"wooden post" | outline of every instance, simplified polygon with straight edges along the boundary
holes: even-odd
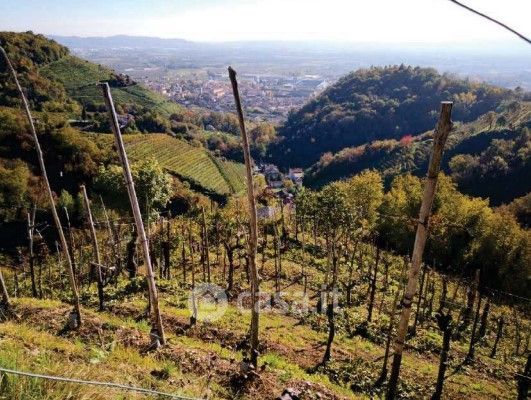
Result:
[[[497,321],[497,328],[495,340],[493,347],[490,354],[490,358],[495,358],[496,356],[497,348],[500,340],[502,336],[504,323],[504,317],[500,316]]]
[[[442,291],[439,300],[439,306],[437,312],[439,314],[441,314],[445,306],[446,299],[448,291],[448,282],[447,278],[444,274],[442,277]]]
[[[206,262],[207,282],[210,283],[211,281],[211,275],[210,256],[209,252],[210,252],[207,227],[205,214],[204,207],[201,207],[202,219],[203,242],[203,250],[204,258]]]
[[[392,340],[392,336],[395,323],[395,315],[399,298],[400,290],[401,292],[400,286],[396,291],[393,301],[392,309],[390,315],[390,319],[388,328],[388,332],[386,342],[386,346],[384,355],[384,359],[382,369],[380,376],[374,386],[381,386],[385,380],[387,376],[388,369],[387,369],[390,350]]]
[[[370,289],[368,309],[367,322],[372,322],[372,316],[373,312],[376,289],[377,278],[378,268],[380,257],[380,248],[376,245],[376,252],[374,269],[374,273],[371,278]]]
[[[35,263],[34,246],[34,242],[33,238],[36,216],[36,205],[34,204],[32,212],[27,214],[27,232],[28,236],[29,264],[32,293],[33,298],[38,296],[35,275]]]
[[[443,388],[445,377],[446,370],[448,365],[448,357],[453,329],[452,324],[452,318],[450,313],[446,314],[438,314],[436,316],[439,328],[443,333],[443,342],[440,355],[440,360],[436,388],[431,400],[438,400],[442,397]]]
[[[467,295],[466,293],[467,300],[467,304],[463,314],[463,319],[460,327],[458,328],[463,332],[470,323],[478,290],[479,286],[480,276],[480,270],[476,268],[475,274],[474,281],[472,285],[467,288]]]
[[[117,148],[123,168],[123,173],[136,226],[143,250],[150,298],[152,315],[151,314],[152,332],[152,336],[157,338],[161,344],[165,344],[165,338],[163,325],[159,307],[158,295],[151,262],[149,250],[149,245],[141,215],[140,209],[127,156],[122,138],[118,121],[109,85],[105,82],[100,84],[108,112],[111,127],[114,134]]]
[[[5,310],[9,310],[10,306],[10,300],[6,284],[2,273],[0,268],[0,288],[2,296],[2,302],[1,304],[4,309]]]
[[[479,339],[476,335],[477,328],[479,320],[482,300],[481,294],[478,297],[477,307],[474,320],[470,338],[469,349],[465,361],[467,364],[473,361],[475,354],[475,345]]]
[[[97,284],[98,288],[99,310],[103,312],[104,308],[103,278],[101,268],[101,259],[97,237],[96,231],[91,210],[90,203],[85,186],[81,185],[81,189],[83,196],[89,225],[91,233],[92,242],[93,248],[93,255],[97,270]]]
[[[491,299],[487,298],[487,301],[483,309],[482,314],[480,320],[480,325],[478,331],[478,339],[481,339],[485,337],[487,331],[488,323],[490,308],[490,300]]]
[[[137,243],[138,234],[137,229],[133,225],[130,239],[126,245],[126,255],[125,266],[128,273],[129,279],[134,279],[137,274],[138,266],[136,261],[137,247]]]
[[[419,219],[417,223],[417,229],[411,264],[409,269],[407,286],[402,301],[402,308],[401,315],[395,342],[392,369],[387,394],[387,399],[394,399],[396,395],[403,350],[407,332],[408,324],[410,317],[412,304],[417,288],[417,282],[428,232],[428,226],[431,209],[435,195],[436,187],[440,165],[445,143],[452,127],[451,118],[452,102],[442,102],[440,115],[437,127],[434,133],[434,143],[432,152],[429,163],[427,177],[424,187],[423,198],[419,214]]]
[[[335,243],[331,246],[332,258],[332,282],[331,286],[326,287],[326,311],[328,319],[328,323],[329,331],[325,351],[321,365],[326,365],[329,361],[331,357],[331,348],[335,335],[336,330],[335,317],[336,293],[338,273],[338,256],[335,249]]]
[[[281,240],[279,235],[276,221],[273,221],[274,243],[275,258],[274,262],[275,270],[275,295],[279,300],[280,296],[280,275],[281,271],[280,240]]]
[[[527,361],[524,370],[521,374],[517,374],[518,390],[518,395],[517,400],[524,400],[529,399],[529,390],[531,386],[531,353],[529,353],[527,357]]]
[[[110,242],[112,255],[114,259],[116,269],[115,272],[115,279],[117,279],[121,271],[121,260],[120,258],[118,244],[115,236],[115,232],[113,230],[106,207],[103,200],[102,195],[99,196],[105,219]]]
[[[426,274],[427,268],[425,264],[423,269],[422,267],[422,270],[421,279],[417,303],[417,307],[416,309],[414,321],[411,333],[412,336],[415,336],[421,307],[422,300],[424,296],[424,289]]]
[[[254,190],[249,142],[245,126],[243,113],[235,70],[229,67],[228,70],[232,86],[239,122],[242,137],[242,141],[246,171],[246,175],[247,193],[249,205],[250,219],[250,239],[248,245],[248,250],[251,279],[251,303],[252,307],[251,324],[251,363],[256,369],[257,365],[259,340],[258,338],[259,316],[259,279],[256,267],[257,235],[257,217]]]
[[[185,287],[187,282],[186,265],[186,260],[185,239],[185,229],[184,220],[181,226],[181,233],[182,247],[181,254],[182,272],[183,284]]]
[[[21,87],[16,73],[4,48],[0,46],[0,50],[6,62],[8,68],[13,78],[22,101],[34,143],[42,176],[45,183],[49,203],[53,218],[58,234],[61,243],[61,247],[67,261],[67,269],[71,290],[72,288],[72,300],[74,304],[74,312],[72,315],[75,319],[75,326],[78,327],[82,324],[80,308],[79,297],[76,283],[71,258],[68,249],[67,243],[56,208],[55,202],[48,178],[44,161],[44,158],[27,100]]]
[[[192,219],[189,220],[188,234],[189,252],[190,256],[191,276],[191,292],[192,308],[192,312],[190,318],[190,326],[196,325],[198,312],[197,303],[195,295],[195,290],[196,286],[194,259],[194,251],[192,235]]]
[[[168,217],[167,224],[166,237],[166,241],[163,241],[162,246],[163,255],[164,261],[164,275],[166,279],[171,280],[171,270],[170,266],[171,260],[171,256],[170,252],[171,248],[170,246],[171,240],[171,221]]]

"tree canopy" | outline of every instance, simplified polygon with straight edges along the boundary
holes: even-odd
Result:
[[[326,151],[336,152],[346,147],[361,145],[375,140],[388,139],[400,139],[408,135],[416,135],[430,129],[435,125],[441,100],[454,100],[453,119],[457,121],[470,121],[487,112],[497,108],[502,100],[509,98],[513,94],[509,90],[455,78],[447,74],[440,75],[435,69],[399,65],[361,69],[345,76],[299,110],[291,113],[283,126],[279,129],[280,142],[271,148],[271,155],[277,163],[285,167],[294,165],[306,167],[317,161]]]

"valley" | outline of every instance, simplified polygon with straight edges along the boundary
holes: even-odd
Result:
[[[290,54],[293,44],[248,44],[200,45],[185,40],[129,37],[91,38],[56,37],[57,41],[32,33],[0,32],[0,46],[5,50],[0,69],[0,399],[283,399],[525,399],[529,391],[531,356],[531,250],[530,217],[531,95],[515,73],[504,87],[421,66],[398,63],[396,53],[383,54],[377,50],[348,61],[338,47],[318,55],[301,45]],[[269,60],[281,48],[292,57]],[[379,66],[365,66],[371,53]],[[175,51],[190,58],[175,62]]]

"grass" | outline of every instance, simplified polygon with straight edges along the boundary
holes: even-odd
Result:
[[[260,327],[261,353],[259,359],[260,379],[244,385],[240,380],[240,363],[243,358],[242,346],[248,333],[250,314],[239,308],[236,301],[230,303],[225,314],[218,320],[198,323],[195,327],[188,327],[190,313],[187,307],[188,289],[181,283],[180,264],[176,259],[173,281],[158,280],[161,305],[168,341],[167,345],[157,352],[147,351],[149,324],[144,315],[146,304],[145,293],[126,289],[132,285],[125,279],[106,289],[108,311],[96,312],[96,288],[82,288],[90,301],[83,306],[84,324],[80,331],[59,336],[58,332],[71,306],[59,301],[24,298],[14,299],[15,309],[22,319],[0,323],[0,365],[38,372],[118,382],[199,396],[209,395],[210,399],[227,399],[276,398],[286,387],[305,388],[305,393],[320,393],[323,399],[347,399],[380,398],[385,388],[372,387],[382,368],[384,330],[387,325],[391,294],[382,291],[383,277],[379,275],[373,323],[369,324],[367,336],[354,335],[349,331],[365,320],[367,311],[365,294],[367,283],[361,279],[353,294],[354,304],[343,313],[337,313],[337,333],[332,349],[332,361],[325,367],[316,368],[322,357],[327,335],[327,320],[323,314],[312,314],[302,318],[292,314],[273,311],[260,313]],[[449,377],[445,384],[444,398],[503,399],[514,398],[516,386],[513,375],[523,367],[524,357],[512,355],[513,331],[509,322],[497,359],[489,359],[488,354],[492,345],[495,325],[491,324],[484,342],[477,347],[475,364],[457,368],[466,355],[469,332],[460,340],[452,341],[448,371]],[[401,370],[401,399],[429,398],[437,376],[441,335],[430,320],[421,320],[416,336],[408,340]],[[6,398],[24,399],[95,398],[136,398],[129,394],[21,378],[4,378]],[[300,250],[292,249],[283,254],[282,286],[289,300],[296,300],[301,286],[293,280],[300,272]],[[262,274],[262,291],[272,291],[274,273],[273,252],[269,248]],[[400,258],[387,255],[392,266],[389,279],[395,284],[403,266]],[[322,269],[308,266],[312,273],[311,294],[323,279]],[[491,321],[498,315],[512,313],[506,306],[492,304]],[[239,287],[245,289],[248,284],[240,266],[235,275]],[[213,279],[220,284],[224,282],[220,266],[213,263]],[[365,269],[374,262],[372,253],[366,250]],[[465,301],[465,291],[459,290],[455,302]],[[325,260],[317,252],[314,262],[321,265]],[[453,294],[456,282],[450,280],[448,292]],[[10,286],[14,278],[6,270],[6,279]],[[23,389],[24,398],[16,391],[16,387]],[[28,292],[29,288],[21,287],[21,293]],[[441,278],[433,273],[432,277],[437,281]],[[200,265],[196,265],[198,278]],[[440,303],[436,295],[435,306]]]

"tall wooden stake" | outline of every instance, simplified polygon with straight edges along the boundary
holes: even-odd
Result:
[[[440,358],[438,374],[436,386],[435,391],[430,400],[439,400],[442,396],[446,370],[448,366],[448,357],[453,329],[451,313],[450,312],[447,314],[438,314],[436,315],[438,325],[443,334],[443,342],[440,354]]]
[[[470,363],[473,361],[475,354],[475,346],[479,339],[476,335],[477,328],[480,314],[482,299],[481,293],[478,297],[477,307],[470,338],[469,349],[467,355],[465,359],[465,363]]]
[[[384,355],[384,359],[381,373],[375,385],[375,386],[379,386],[384,383],[387,376],[388,368],[388,361],[389,357],[393,331],[396,319],[395,315],[399,298],[400,291],[401,291],[400,287],[396,290],[391,311],[390,316],[388,328],[388,333],[386,341],[386,346]]]
[[[118,121],[109,85],[105,82],[100,84],[108,112],[111,127],[115,137],[116,144],[123,170],[124,177],[137,230],[142,245],[146,269],[149,293],[151,305],[151,312],[152,334],[154,338],[157,335],[161,344],[165,344],[165,338],[163,325],[159,307],[158,295],[152,267],[149,249],[149,245],[141,215],[140,209],[129,163],[122,138]]]
[[[94,223],[90,206],[90,202],[87,193],[86,188],[83,184],[81,187],[82,192],[91,234],[95,264],[97,271],[98,298],[99,300],[99,310],[103,311],[104,307],[103,280],[101,268],[101,259],[97,237],[96,231]]]
[[[497,328],[495,340],[490,356],[492,358],[496,357],[497,348],[502,336],[504,323],[504,317],[500,316],[497,321]]]
[[[13,78],[22,101],[31,132],[34,142],[40,168],[46,187],[50,208],[59,237],[61,244],[61,248],[67,261],[67,270],[70,284],[72,291],[72,298],[74,305],[74,311],[76,319],[75,326],[78,327],[81,325],[81,316],[79,298],[74,273],[73,267],[66,240],[56,208],[52,191],[48,179],[42,151],[27,100],[20,85],[16,72],[11,63],[8,56],[3,47],[0,46],[0,50],[6,62],[8,68]]]
[[[527,361],[524,370],[521,374],[517,374],[518,390],[517,400],[522,400],[529,399],[529,390],[531,386],[531,353],[529,353],[527,357]]]
[[[207,282],[210,283],[211,281],[211,275],[210,256],[210,252],[207,227],[204,207],[201,207],[202,219],[203,242],[203,244],[204,258],[206,262]]]
[[[111,246],[112,255],[114,259],[115,265],[116,270],[114,275],[116,280],[121,271],[121,260],[119,252],[119,247],[116,236],[115,232],[112,227],[107,210],[102,197],[100,196],[100,200],[106,222],[107,229]]]
[[[249,143],[245,125],[243,113],[235,70],[229,67],[228,70],[238,115],[240,128],[242,136],[242,141],[246,171],[247,194],[248,198],[250,217],[250,236],[248,245],[249,265],[251,277],[251,303],[252,307],[251,324],[251,363],[256,369],[257,365],[259,340],[258,338],[259,316],[259,279],[256,267],[257,237],[257,218],[252,171]]]
[[[367,322],[371,322],[372,320],[372,316],[373,312],[376,289],[377,278],[378,268],[380,257],[380,251],[379,247],[376,246],[376,252],[374,269],[374,273],[371,278],[370,289],[369,301],[368,308]]]
[[[403,350],[410,316],[412,303],[417,289],[417,283],[422,261],[422,257],[428,232],[428,225],[431,209],[435,195],[436,187],[440,165],[445,144],[452,127],[451,118],[452,102],[442,102],[440,115],[438,123],[434,133],[434,143],[432,152],[429,163],[428,170],[419,217],[411,264],[409,270],[407,286],[402,301],[402,309],[395,342],[392,369],[387,394],[387,399],[394,399],[396,395]]]
[[[32,297],[38,297],[36,282],[35,277],[35,264],[34,245],[34,241],[33,236],[35,224],[36,214],[36,205],[34,204],[32,212],[27,214],[27,229],[28,237],[29,263],[30,275],[32,291]]]
[[[2,300],[1,304],[4,309],[9,310],[10,306],[10,300],[6,284],[2,273],[0,268],[0,288],[1,292]]]
[[[190,326],[196,325],[198,312],[197,305],[197,301],[195,295],[195,290],[196,286],[194,259],[194,251],[192,235],[192,219],[189,220],[188,234],[189,252],[190,256],[191,274],[191,290],[192,312],[190,318]]]
[[[416,311],[412,330],[412,336],[415,336],[421,307],[421,303],[424,296],[424,287],[427,268],[425,265],[422,270],[421,281],[420,285]]]

